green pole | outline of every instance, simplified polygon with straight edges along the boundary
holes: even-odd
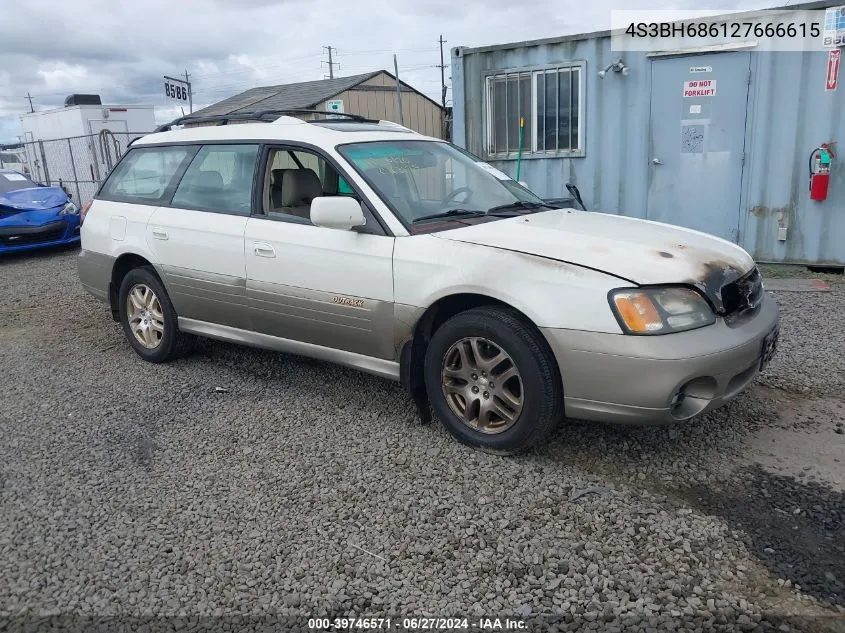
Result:
[[[524,121],[524,117],[520,117],[519,124],[519,129],[518,142],[519,146],[518,153],[516,173],[516,180],[519,181],[520,176],[521,162],[523,147],[523,139]]]

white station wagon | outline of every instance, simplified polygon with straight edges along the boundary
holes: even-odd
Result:
[[[745,389],[773,356],[778,336],[778,312],[750,255],[732,243],[693,230],[621,216],[554,207],[497,169],[449,143],[420,135],[395,124],[354,116],[306,121],[278,112],[250,114],[251,123],[214,119],[218,125],[177,129],[182,119],[134,142],[85,209],[78,273],[85,288],[108,304],[139,357],[161,363],[185,352],[196,335],[323,359],[403,382],[425,422],[432,411],[459,441],[494,453],[514,453],[542,441],[562,418],[639,423],[684,421],[722,405]]]

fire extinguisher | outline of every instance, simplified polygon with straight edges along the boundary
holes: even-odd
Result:
[[[822,144],[811,152],[809,162],[809,166],[810,178],[809,182],[810,198],[815,201],[823,201],[827,199],[830,176],[831,160],[834,156],[829,144]]]

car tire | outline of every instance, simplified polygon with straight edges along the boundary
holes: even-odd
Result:
[[[491,453],[506,455],[522,452],[539,443],[549,435],[563,416],[563,388],[559,370],[551,350],[539,331],[515,310],[501,307],[485,306],[462,312],[450,318],[435,331],[426,350],[424,373],[426,388],[433,410],[443,425],[458,441]]]
[[[125,276],[119,288],[118,301],[120,321],[127,339],[139,356],[146,361],[154,363],[163,363],[185,355],[192,349],[194,337],[179,331],[177,314],[162,283],[151,267],[146,266],[130,270]]]

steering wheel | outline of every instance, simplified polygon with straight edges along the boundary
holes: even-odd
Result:
[[[463,186],[456,189],[449,193],[443,201],[443,203],[449,203],[453,201],[456,197],[462,193],[468,194],[467,199],[468,201],[470,197],[472,197],[473,190],[466,186]]]

